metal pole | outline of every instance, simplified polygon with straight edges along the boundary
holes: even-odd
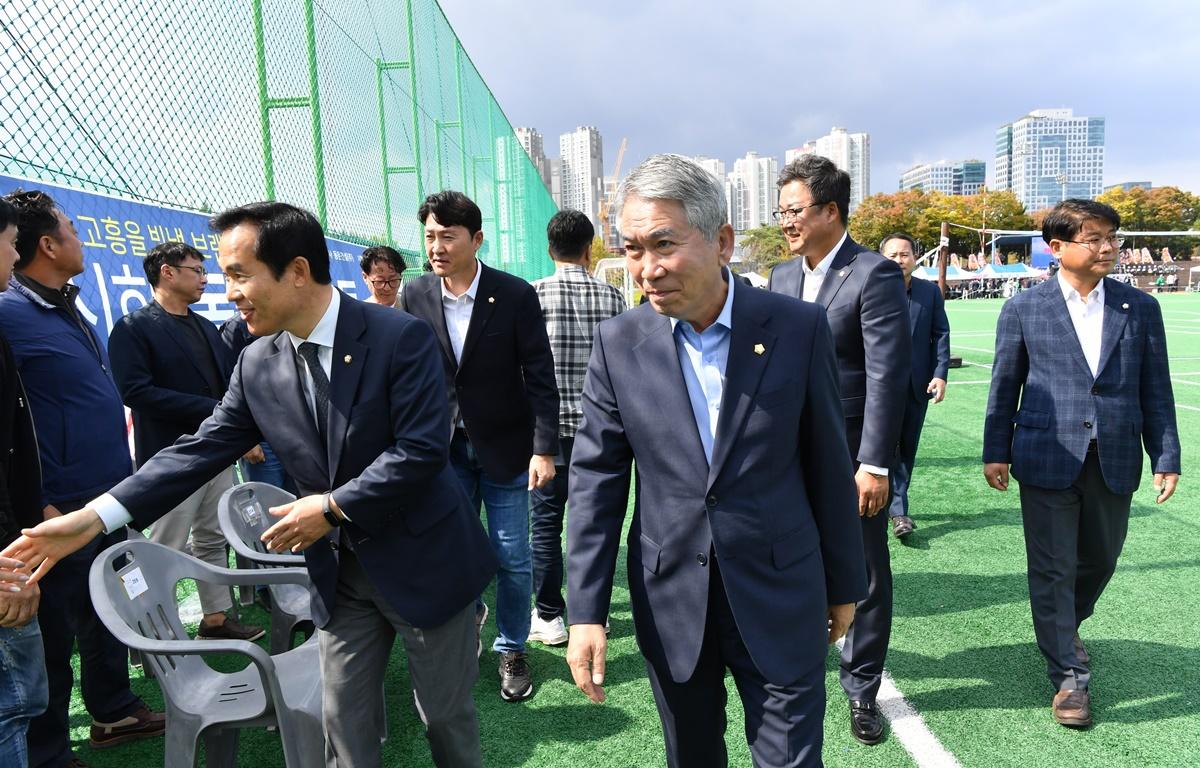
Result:
[[[417,84],[415,70],[415,50],[413,28],[412,0],[406,0],[406,19],[408,66],[410,89],[414,155],[413,164],[415,168],[417,199],[423,202],[424,198],[419,122],[419,111],[417,99]]]
[[[314,166],[314,177],[318,218],[323,227],[327,226],[327,215],[325,185],[325,176],[320,108],[314,9],[314,0],[305,0],[305,29],[309,76]]]
[[[462,49],[461,42],[455,37],[455,82],[456,88],[460,151],[461,180],[462,188],[466,188],[467,178],[467,155],[465,129],[464,102],[462,80]]]
[[[252,0],[252,11],[254,26],[255,47],[263,154],[263,164],[266,199],[274,201],[275,195],[272,144],[271,140],[265,55],[264,31],[262,9],[262,0]]]
[[[376,59],[376,72],[380,138],[381,145],[383,193],[386,233],[389,244],[395,245],[393,234],[392,217],[390,195],[390,176],[388,168],[388,156],[385,105],[383,87],[383,62]]]
[[[947,267],[949,255],[949,224],[942,221],[940,233],[939,267],[938,286],[944,298],[947,286]]]

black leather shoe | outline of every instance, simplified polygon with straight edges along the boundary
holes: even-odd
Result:
[[[883,740],[884,732],[882,721],[878,710],[874,702],[858,701],[850,700],[851,728],[852,736],[862,744],[870,746],[878,744]]]

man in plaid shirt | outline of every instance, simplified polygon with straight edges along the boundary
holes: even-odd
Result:
[[[592,223],[582,212],[563,209],[552,218],[547,227],[550,254],[556,264],[556,274],[533,283],[543,311],[554,360],[554,368],[560,399],[559,431],[560,443],[556,475],[546,486],[531,490],[531,542],[535,606],[532,613],[529,640],[551,645],[566,644],[568,637],[563,617],[565,606],[562,594],[563,574],[561,543],[565,508],[568,497],[568,471],[575,434],[582,418],[581,397],[595,329],[599,323],[624,311],[627,305],[618,289],[589,275],[590,248],[595,235]]]

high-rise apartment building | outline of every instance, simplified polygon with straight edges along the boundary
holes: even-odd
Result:
[[[998,128],[996,138],[995,189],[1011,190],[1029,211],[1047,208],[1067,198],[1093,199],[1103,192],[1105,125],[1104,117],[1075,116],[1072,109],[1036,109],[1024,117]]]
[[[776,209],[778,197],[776,182],[779,171],[778,159],[774,157],[760,157],[757,152],[750,151],[746,156],[735,161],[733,171],[726,176],[726,192],[730,223],[736,231],[744,231],[772,223],[771,212]]]
[[[903,173],[900,179],[899,187],[901,191],[918,189],[928,192],[935,191],[951,195],[974,195],[982,191],[985,183],[986,166],[983,161],[967,160],[956,163],[950,163],[943,161],[916,165]]]
[[[790,149],[785,152],[785,163],[789,163],[793,160],[805,154],[815,154],[829,159],[840,169],[848,173],[851,179],[851,188],[849,210],[852,213],[865,197],[870,196],[870,139],[868,133],[848,133],[846,129],[834,126],[829,134],[806,143],[800,147]]]
[[[518,127],[514,129],[519,142],[534,165],[547,190],[551,189],[550,169],[549,164],[544,152],[544,144],[543,137],[535,128]]]
[[[690,158],[716,178],[723,183],[726,178],[726,168],[725,164],[722,160],[701,156],[695,156]]]
[[[604,182],[602,140],[599,132],[594,126],[580,126],[575,131],[560,135],[561,185],[561,207],[579,210],[587,215],[599,232],[600,227],[599,214],[604,192]]]

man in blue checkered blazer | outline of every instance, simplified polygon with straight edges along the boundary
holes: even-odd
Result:
[[[989,486],[1006,491],[1010,466],[1020,486],[1031,604],[1038,646],[1047,660],[1049,676],[1056,689],[1051,710],[1056,721],[1069,728],[1090,726],[1090,660],[1079,635],[1078,626],[1093,613],[1095,604],[1113,574],[1127,531],[1131,499],[1141,480],[1143,447],[1150,458],[1157,503],[1165,502],[1174,492],[1180,470],[1180,450],[1161,309],[1154,297],[1108,278],[1122,242],[1116,235],[1121,218],[1110,206],[1087,200],[1067,200],[1054,207],[1044,220],[1043,236],[1061,265],[1057,276],[1006,302],[998,321],[994,367],[984,433],[984,473]]]

